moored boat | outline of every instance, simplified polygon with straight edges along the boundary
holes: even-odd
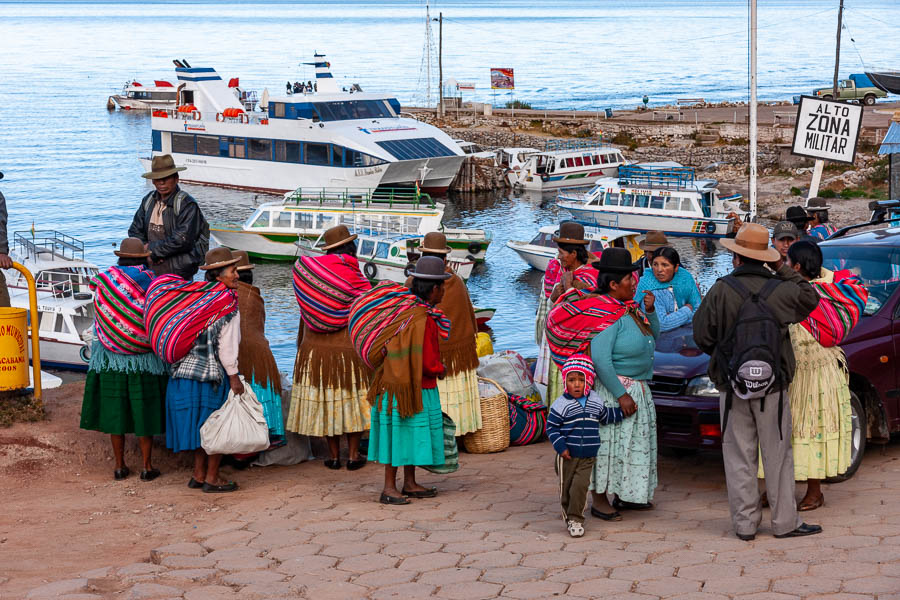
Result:
[[[641,232],[657,230],[673,235],[704,237],[723,237],[732,232],[735,217],[741,217],[747,213],[740,208],[741,195],[720,197],[717,180],[695,180],[694,169],[670,163],[649,164],[620,166],[618,177],[601,178],[592,189],[586,192],[563,190],[558,193],[558,206],[570,212],[577,221],[601,227],[626,229]]]
[[[156,80],[152,86],[146,86],[135,80],[125,83],[120,94],[110,96],[108,102],[108,109],[113,110],[117,104],[122,110],[143,110],[166,109],[175,107],[176,103],[177,90],[170,82],[162,80]]]
[[[880,89],[888,93],[896,94],[900,94],[900,71],[869,72],[865,73],[874,84]]]
[[[507,173],[507,178],[511,186],[532,190],[550,190],[574,186],[589,186],[595,183],[598,179],[616,175],[618,168],[626,162],[620,150],[612,146],[596,140],[555,140],[547,143],[544,151],[527,155],[524,163],[520,169],[510,169]]]
[[[551,239],[558,234],[558,225],[548,225],[541,228],[536,236],[528,242],[511,240],[507,242],[506,246],[516,252],[522,260],[537,270],[546,271],[549,262],[557,256],[558,250],[557,245]],[[588,250],[592,255],[598,255],[605,249],[609,247],[619,247],[628,249],[635,261],[643,255],[643,251],[638,247],[639,237],[638,233],[631,231],[585,226],[585,240],[589,241]]]

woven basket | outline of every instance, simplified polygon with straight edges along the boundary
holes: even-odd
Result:
[[[478,382],[480,394],[480,402],[483,424],[481,429],[464,435],[463,440],[466,450],[470,453],[490,453],[502,451],[509,447],[510,435],[510,428],[508,398],[506,393],[499,384],[492,380],[479,377]]]

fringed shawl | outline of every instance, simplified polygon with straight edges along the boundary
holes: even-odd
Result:
[[[94,291],[95,329],[98,339],[105,349],[118,354],[134,355],[152,352],[144,321],[144,307],[147,291],[153,278],[153,273],[144,266],[113,266],[99,273],[90,281],[90,288]]]
[[[846,270],[832,272],[823,268],[820,278],[810,282],[821,298],[812,313],[801,324],[822,346],[829,347],[839,345],[858,322],[863,311],[868,297],[868,292],[856,275]]]
[[[371,285],[361,272],[357,258],[343,253],[316,257],[299,257],[293,268],[293,282],[296,298],[301,310],[301,318],[312,331],[326,333],[337,331],[347,326],[350,305],[362,293],[370,289]]]
[[[593,294],[568,301],[559,301],[549,312],[546,323],[546,336],[553,361],[561,368],[567,359],[575,354],[590,354],[589,347],[592,338],[613,324],[624,315],[629,313],[643,331],[649,332],[650,326],[649,321],[633,299],[623,303],[607,295],[597,295]]]
[[[479,364],[476,341],[477,323],[472,305],[465,282],[458,275],[454,275],[444,283],[444,295],[442,300],[436,307],[445,313],[453,325],[446,340],[440,339],[439,344],[441,359],[446,368],[446,375],[451,376],[478,368]]]
[[[153,351],[167,363],[172,364],[184,358],[192,348],[200,334],[218,320],[238,310],[236,294],[220,282],[190,282],[168,273],[155,279],[148,290],[145,308],[145,320]]]
[[[849,375],[846,359],[843,351],[839,346],[825,347],[810,334],[805,323],[799,324],[791,324],[789,328],[793,350],[797,360],[797,367],[788,391],[790,399],[792,419],[793,436],[814,441],[821,432],[825,438],[840,431],[840,407],[842,400],[849,402]]]
[[[360,358],[350,340],[349,331],[346,327],[332,333],[322,333],[311,330],[305,323],[301,322],[297,353],[294,369],[294,384],[300,383],[303,373],[308,373],[310,385],[318,389],[333,389],[352,390],[356,381],[356,387],[364,386],[370,379],[372,371]]]
[[[237,296],[240,318],[241,340],[239,345],[238,364],[239,372],[249,381],[253,381],[263,387],[270,386],[276,394],[281,394],[281,380],[277,365],[265,335],[265,304],[258,287],[238,281]]]

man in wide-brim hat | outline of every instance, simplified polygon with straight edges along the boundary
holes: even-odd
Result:
[[[790,433],[792,429],[789,403],[784,407],[784,396],[794,375],[796,365],[787,325],[803,321],[817,305],[819,296],[810,284],[782,260],[779,252],[770,246],[767,228],[757,224],[749,223],[742,226],[735,238],[721,240],[722,245],[733,253],[733,270],[730,276],[736,284],[721,279],[714,284],[695,313],[693,320],[693,336],[698,347],[710,356],[708,375],[720,393],[720,411],[726,424],[721,440],[731,516],[737,536],[746,541],[754,539],[762,516],[757,478],[758,456],[762,457],[766,475],[766,487],[772,515],[772,528],[776,537],[793,537],[820,533],[822,527],[804,524],[798,515],[794,491],[794,467]],[[726,393],[730,385],[727,372],[728,365],[723,364],[716,351],[720,345],[734,343],[729,337],[742,305],[750,294],[758,295],[773,278],[779,283],[762,300],[780,326],[781,336],[779,373],[774,386],[764,398],[736,399],[729,412]],[[746,287],[746,293],[739,292],[733,285]],[[774,272],[766,264],[778,267]]]
[[[9,248],[7,232],[7,225],[8,217],[5,196],[0,192],[0,269],[7,269],[12,268],[13,262],[9,256]],[[0,270],[0,307],[10,307],[10,298],[4,274]],[[0,181],[4,175],[0,172]]]
[[[178,186],[179,174],[186,167],[177,167],[171,155],[166,154],[153,157],[150,170],[141,176],[153,182],[155,189],[144,196],[128,231],[129,236],[141,239],[151,254],[151,266],[156,275],[173,273],[190,280],[196,273],[209,246],[209,232],[208,225],[196,201]]]

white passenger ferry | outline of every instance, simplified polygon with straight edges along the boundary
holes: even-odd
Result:
[[[320,188],[374,188],[380,185],[396,187],[418,185],[424,192],[445,193],[466,157],[457,144],[438,128],[400,115],[400,102],[390,95],[358,92],[343,92],[336,84],[323,54],[315,56],[316,91],[268,98],[265,113],[247,112],[213,68],[176,67],[179,84],[178,108],[152,112],[152,156],[171,153],[177,164],[189,167],[182,175],[183,181],[283,194],[299,187]],[[151,160],[141,159],[147,169]]]
[[[98,266],[84,260],[84,247],[81,241],[57,231],[14,232],[13,246],[10,256],[29,270],[35,279],[39,317],[39,341],[42,367],[52,367],[86,371],[91,349],[85,339],[90,337],[94,320],[93,296],[88,284],[98,272]],[[12,307],[29,309],[29,293],[26,278],[19,271],[7,270],[8,285]]]
[[[549,190],[575,186],[590,186],[603,177],[616,176],[619,166],[626,163],[621,151],[614,147],[595,140],[555,140],[548,142],[543,152],[528,154],[523,165],[518,169],[510,168],[506,175],[510,185],[530,190]]]
[[[169,81],[156,80],[152,86],[146,86],[135,80],[125,83],[120,94],[110,96],[108,102],[108,109],[113,110],[117,104],[122,110],[143,110],[166,109],[175,107],[176,103],[177,90]]]
[[[243,250],[256,259],[278,261],[294,260],[299,252],[296,243],[300,238],[316,239],[328,228],[343,224],[352,232],[359,234],[412,235],[424,236],[427,232],[438,231],[445,233],[454,258],[483,262],[492,237],[490,233],[483,230],[445,228],[442,224],[445,206],[431,200],[430,196],[405,189],[380,188],[376,190],[315,190],[299,189],[291,194],[286,194],[284,200],[260,205],[244,223],[211,223],[210,235],[220,245],[236,250]]]
[[[516,252],[522,260],[537,270],[546,271],[548,264],[558,253],[558,247],[551,239],[558,234],[558,224],[541,227],[537,235],[530,241],[519,241],[511,240],[507,242],[507,247]],[[634,261],[644,255],[638,244],[640,236],[637,232],[614,229],[610,229],[587,226],[585,230],[585,240],[589,241],[588,252],[596,256],[600,254],[605,249],[609,247],[618,247],[628,249]]]
[[[716,180],[695,180],[694,170],[674,163],[620,166],[618,177],[602,178],[590,191],[583,193],[563,190],[558,193],[558,206],[567,210],[580,222],[603,227],[625,229],[642,232],[657,230],[674,235],[704,237],[723,237],[732,232],[735,217],[742,217],[747,213],[740,208],[742,196],[738,195],[720,197]]]

